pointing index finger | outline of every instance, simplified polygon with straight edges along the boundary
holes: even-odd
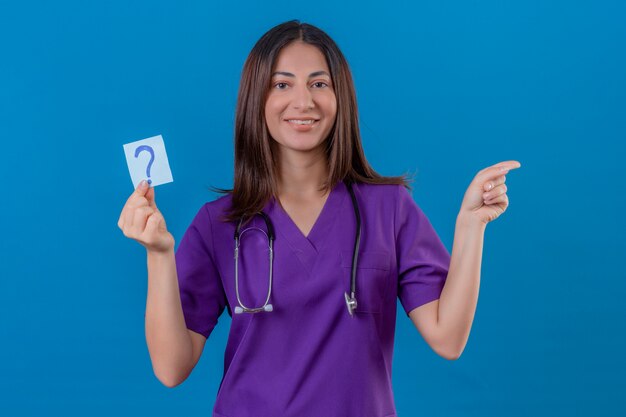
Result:
[[[512,169],[516,169],[521,167],[521,163],[517,162],[519,161],[511,160],[513,161],[508,161],[502,162],[496,165],[497,166],[499,167],[499,171],[507,171]]]
[[[486,181],[490,181],[507,173],[512,169],[516,169],[522,166],[518,161],[506,161],[494,165],[483,170],[477,177],[480,184],[484,185]]]

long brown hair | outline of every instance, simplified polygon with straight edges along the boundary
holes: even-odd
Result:
[[[316,46],[325,56],[331,75],[337,102],[337,111],[335,123],[324,143],[329,174],[320,191],[327,191],[339,181],[360,182],[375,184],[401,184],[411,190],[407,175],[387,177],[380,175],[371,168],[366,159],[362,148],[359,128],[356,95],[351,72],[344,56],[334,41],[323,31],[312,25],[292,20],[273,27],[257,41],[246,60],[242,72],[236,110],[234,140],[235,152],[234,171],[234,189],[211,187],[213,191],[224,194],[232,194],[232,205],[221,220],[226,221],[249,217],[262,209],[270,197],[278,195],[277,182],[278,166],[264,114],[265,104],[271,85],[271,74],[278,56],[282,48],[297,40]]]

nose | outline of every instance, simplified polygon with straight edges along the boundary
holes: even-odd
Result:
[[[309,109],[314,107],[314,103],[312,94],[307,85],[302,85],[293,89],[294,93],[292,104],[295,109]]]

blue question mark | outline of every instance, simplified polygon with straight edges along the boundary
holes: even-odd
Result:
[[[135,158],[137,158],[139,154],[143,151],[146,151],[150,153],[151,157],[151,158],[147,166],[146,172],[148,179],[147,181],[150,185],[152,182],[150,178],[150,170],[155,158],[153,148],[147,145],[143,145],[138,147],[137,146],[135,153]]]

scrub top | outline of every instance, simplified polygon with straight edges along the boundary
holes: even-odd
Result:
[[[362,228],[356,280],[357,308],[353,317],[348,312],[343,292],[350,292],[351,267],[356,231],[356,219],[349,191],[343,182],[338,182],[332,189],[318,218],[308,236],[304,235],[274,197],[263,208],[273,223],[275,231],[271,312],[232,314],[238,304],[235,289],[234,260],[234,233],[237,222],[223,222],[218,219],[230,205],[231,195],[225,195],[202,206],[182,238],[175,255],[182,306],[187,328],[208,338],[225,308],[232,318],[224,359],[224,370],[212,417],[396,417],[392,387],[392,359],[398,298],[406,313],[440,297],[450,264],[450,255],[425,215],[404,186],[357,183],[353,187],[360,211]],[[269,281],[269,253],[264,219],[257,215],[242,230],[239,260],[239,291],[242,303],[248,307],[261,307],[266,300]]]

